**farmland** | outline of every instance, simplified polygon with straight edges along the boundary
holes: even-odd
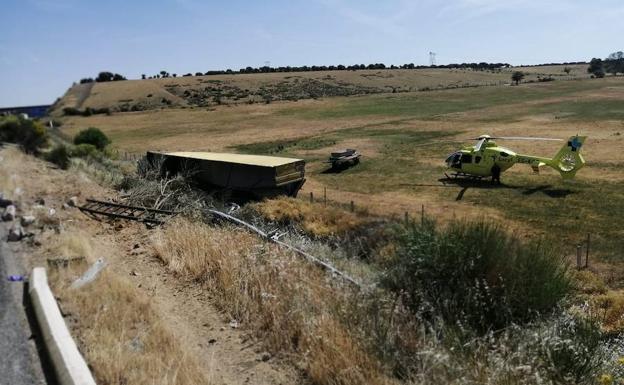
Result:
[[[70,135],[87,126],[102,127],[121,151],[142,152],[149,149],[227,151],[300,157],[306,159],[308,180],[301,194],[306,197],[311,191],[318,195],[327,187],[331,200],[347,203],[351,200],[375,213],[401,215],[405,212],[417,213],[424,203],[427,211],[446,220],[458,216],[483,215],[506,219],[530,233],[558,235],[564,243],[575,242],[587,231],[598,231],[597,250],[610,255],[615,253],[622,226],[617,207],[621,207],[623,175],[618,169],[622,148],[624,84],[616,78],[526,84],[518,87],[502,86],[329,98],[265,104],[221,106],[213,110],[181,108],[67,118],[63,129]],[[564,184],[554,172],[545,169],[542,175],[531,175],[530,169],[516,166],[505,177],[505,187],[495,189],[488,186],[442,186],[438,179],[443,176],[443,160],[446,154],[466,143],[467,139],[484,133],[493,135],[567,137],[577,133],[590,135],[584,152],[588,164],[575,181]],[[355,147],[364,155],[362,165],[338,174],[326,172],[325,160],[331,149]],[[558,149],[558,143],[542,142],[503,143],[522,153],[552,156]]]
[[[104,99],[104,86],[135,93],[138,81],[94,85],[81,105],[112,110],[88,116],[66,116],[58,109],[54,112],[64,134],[71,137],[86,127],[100,127],[111,139],[122,169],[133,166],[123,153],[140,154],[147,150],[204,150],[276,155],[306,159],[306,183],[297,199],[279,199],[247,204],[236,214],[268,230],[283,229],[285,239],[355,277],[366,289],[354,292],[288,252],[239,229],[188,216],[149,233],[138,225],[100,224],[68,210],[67,226],[86,232],[84,239],[102,235],[115,251],[110,268],[120,276],[105,275],[96,288],[108,281],[120,282],[105,289],[109,298],[124,293],[149,310],[150,321],[127,316],[121,330],[140,330],[141,322],[162,324],[158,337],[170,342],[163,351],[147,351],[158,361],[179,354],[179,342],[189,345],[188,358],[174,363],[183,370],[177,383],[192,383],[193,378],[218,378],[227,383],[239,383],[255,373],[261,383],[306,382],[322,384],[406,383],[541,383],[535,379],[592,384],[601,370],[619,379],[621,368],[609,367],[623,352],[609,343],[622,329],[624,269],[622,258],[624,175],[621,170],[624,124],[624,81],[619,76],[591,80],[577,69],[576,76],[558,76],[555,81],[504,85],[510,73],[487,73],[492,85],[380,92],[262,103],[226,103],[201,107],[185,99],[162,108],[122,112]],[[578,133],[589,137],[582,151],[588,163],[575,180],[564,182],[552,169],[536,175],[520,164],[502,175],[503,184],[443,180],[445,156],[484,132],[493,135],[567,138]],[[149,205],[146,195],[169,196],[168,183],[145,180],[75,158],[69,171],[54,170],[42,184],[27,176],[43,167],[25,159],[9,164],[22,175],[29,191],[56,184],[68,196],[81,180],[95,196],[127,196],[131,204]],[[107,328],[108,335],[93,334],[84,323],[95,311],[67,290],[62,276],[53,278],[78,325],[76,330],[94,349],[90,359],[104,353],[113,360],[136,356],[133,349],[113,347],[128,345],[114,328]],[[363,154],[360,165],[339,172],[330,170],[326,160],[331,150],[353,147]],[[533,141],[499,142],[521,153],[552,157],[561,143]],[[574,270],[576,246],[591,234],[589,270]],[[94,363],[99,379],[123,377],[126,369]],[[149,361],[133,374],[144,383],[154,380]],[[560,67],[533,67],[533,75],[562,71]],[[155,296],[149,304],[132,291]],[[159,89],[160,78],[140,86]],[[76,88],[60,100],[71,104]],[[425,77],[429,74],[415,71],[402,76]],[[212,371],[223,362],[228,366],[222,373]],[[252,78],[266,82],[273,74]],[[576,315],[587,312],[588,324]],[[114,178],[98,179],[100,174],[114,174]],[[124,284],[128,275],[136,286]],[[44,259],[41,249],[34,258]]]

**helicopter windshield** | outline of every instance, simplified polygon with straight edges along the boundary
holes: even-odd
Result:
[[[462,152],[457,152],[450,154],[445,161],[447,165],[449,168],[456,167],[456,168],[460,167],[461,153]]]

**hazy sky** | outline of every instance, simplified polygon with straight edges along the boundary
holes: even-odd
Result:
[[[271,66],[349,64],[382,62],[388,65],[405,63],[428,64],[430,50],[436,52],[438,64],[457,62],[507,62],[515,65],[551,62],[588,60],[592,57],[606,57],[610,52],[624,50],[624,0],[449,0],[445,1],[371,0],[306,0],[278,1],[124,0],[0,0],[0,106],[7,106],[51,103],[74,82],[83,77],[93,77],[102,69],[120,73],[129,78],[140,78],[141,74],[154,74],[161,70],[181,74],[192,72],[263,65],[268,60]]]

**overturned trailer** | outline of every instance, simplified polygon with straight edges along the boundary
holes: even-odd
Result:
[[[281,195],[296,196],[305,181],[305,160],[268,156],[222,153],[200,152],[172,152],[168,153],[154,152],[147,152],[147,159],[154,164],[160,164],[161,172],[173,175],[180,173],[188,173],[199,186],[208,190],[214,190],[229,191],[257,198],[270,197]]]

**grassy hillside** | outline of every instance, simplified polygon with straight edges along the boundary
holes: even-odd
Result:
[[[156,109],[167,107],[209,107],[223,104],[264,103],[276,100],[296,100],[332,96],[343,96],[395,92],[405,92],[434,89],[455,88],[505,84],[510,82],[511,71],[518,70],[527,72],[526,81],[537,81],[538,77],[553,77],[559,79],[586,77],[586,65],[574,65],[569,75],[563,71],[564,66],[533,67],[506,69],[498,71],[481,71],[449,69],[378,70],[300,72],[282,73],[200,76],[153,79],[73,85],[55,106],[54,114],[59,115],[68,107],[83,110],[87,108],[99,109],[107,108],[111,111],[136,111]]]

